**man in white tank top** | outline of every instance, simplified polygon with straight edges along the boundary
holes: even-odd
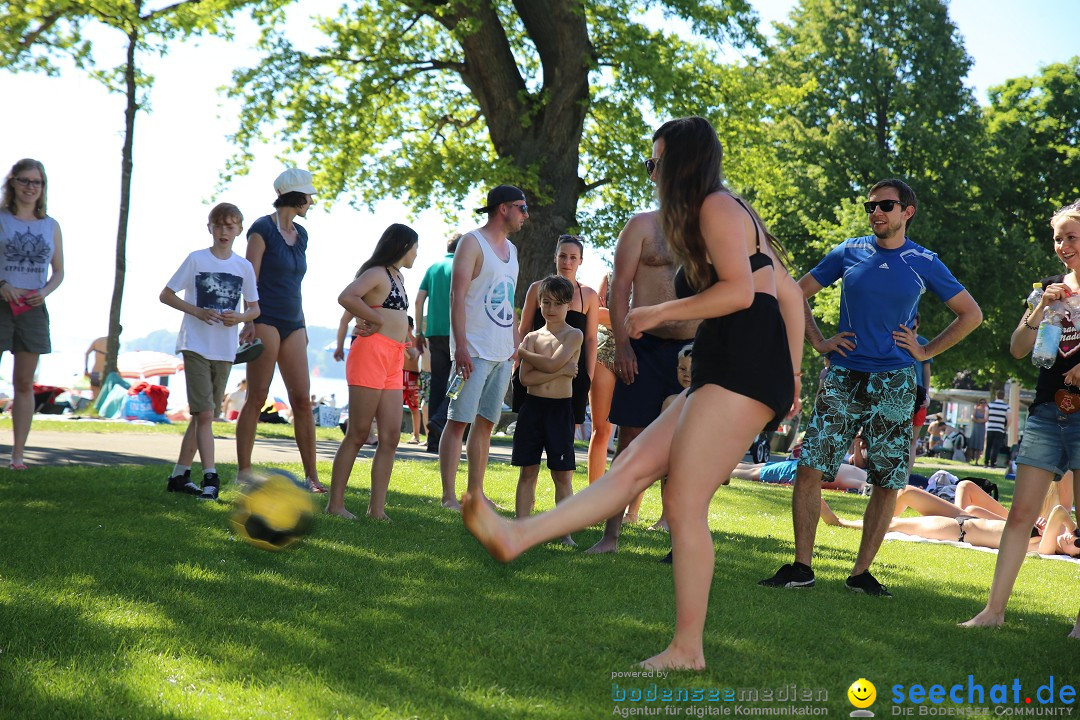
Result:
[[[512,371],[512,360],[520,340],[516,330],[514,302],[518,271],[517,251],[507,236],[521,229],[529,213],[524,193],[516,187],[501,184],[489,192],[486,206],[476,211],[487,213],[486,225],[462,235],[454,256],[450,298],[450,346],[453,359],[450,388],[456,387],[455,376],[460,375],[465,382],[449,403],[448,419],[440,440],[439,451],[443,506],[460,511],[455,485],[465,427],[472,423],[467,449],[469,493],[482,493],[491,433],[498,420]]]

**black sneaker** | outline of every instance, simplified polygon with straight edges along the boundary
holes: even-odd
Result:
[[[190,469],[180,475],[169,477],[167,485],[167,492],[176,492],[185,494],[198,495],[201,493],[199,486],[191,480],[191,474]]]
[[[806,566],[797,566],[793,564],[784,564],[772,577],[759,581],[758,585],[769,587],[779,587],[793,589],[814,587],[815,582],[814,570],[807,568],[803,570]]]
[[[257,338],[252,341],[253,342],[241,344],[238,348],[234,359],[233,364],[243,364],[257,359],[262,353],[264,349],[263,342]]]
[[[217,500],[219,495],[219,487],[220,481],[217,473],[204,473],[202,490],[198,497],[204,500]]]
[[[848,577],[844,585],[853,592],[864,593],[868,595],[889,598],[893,597],[889,591],[871,575],[868,570],[858,575]]]

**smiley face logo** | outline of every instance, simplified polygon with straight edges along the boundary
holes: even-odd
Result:
[[[851,685],[848,690],[848,698],[852,705],[857,708],[864,709],[873,704],[876,698],[876,688],[872,683],[864,678],[860,678]]]

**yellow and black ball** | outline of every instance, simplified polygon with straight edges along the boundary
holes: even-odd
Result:
[[[255,471],[240,483],[241,494],[236,501],[230,517],[230,523],[235,533],[249,543],[264,550],[277,551],[290,547],[311,531],[314,517],[314,507],[309,489],[289,472],[276,469]]]

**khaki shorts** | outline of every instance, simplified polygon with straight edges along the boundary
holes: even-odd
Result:
[[[41,354],[51,353],[50,329],[49,315],[45,305],[34,307],[15,316],[8,302],[0,300],[0,352],[27,352]]]
[[[191,414],[208,411],[214,412],[222,403],[232,363],[225,361],[209,360],[192,351],[182,351],[185,363],[184,369],[185,373],[189,408]]]

